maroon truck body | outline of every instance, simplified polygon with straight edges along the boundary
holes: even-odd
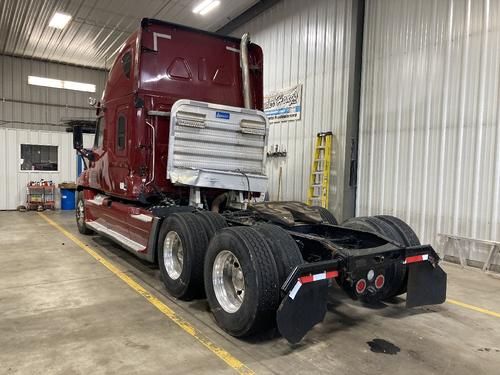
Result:
[[[189,197],[189,188],[173,185],[166,177],[170,116],[152,116],[147,113],[169,113],[174,102],[184,98],[237,107],[243,107],[242,86],[239,51],[240,39],[213,34],[183,26],[150,19],[144,19],[139,30],[130,36],[118,53],[109,75],[98,111],[97,132],[88,169],[84,170],[77,182],[79,189],[83,190],[86,201],[94,202],[96,195],[103,194],[99,204],[85,204],[87,220],[97,219],[119,235],[129,238],[142,246],[134,249],[140,257],[152,260],[155,234],[151,212],[143,208],[139,201],[159,192],[165,193],[175,198]],[[263,60],[261,48],[255,44],[249,44],[251,96],[253,108],[263,110]],[[213,197],[221,192],[215,189],[206,192]],[[153,143],[153,131],[157,137]]]
[[[186,188],[175,187],[166,179],[166,165],[168,148],[169,116],[148,116],[152,111],[168,112],[177,100],[187,98],[200,101],[243,108],[242,85],[239,51],[239,39],[212,34],[178,25],[148,19],[144,19],[139,30],[132,34],[117,55],[106,84],[98,117],[98,133],[102,133],[102,138],[97,138],[93,150],[95,160],[90,162],[90,168],[84,171],[78,181],[78,185],[131,201],[137,201],[141,193],[147,195],[158,191],[173,194],[186,194]],[[249,44],[252,107],[262,111],[263,101],[263,65],[261,48],[254,44]],[[156,134],[155,150],[156,160],[154,172],[152,161],[153,129]],[[143,187],[142,179],[150,180],[154,174],[154,183]],[[124,127],[124,134],[119,134],[119,127]]]
[[[281,334],[291,342],[297,342],[316,324],[322,321],[327,310],[327,289],[334,277],[351,298],[378,301],[407,293],[407,307],[442,303],[446,296],[446,275],[438,265],[439,257],[430,245],[421,245],[416,235],[407,224],[392,216],[352,218],[339,225],[334,216],[323,207],[311,207],[299,202],[254,202],[255,195],[266,191],[265,161],[268,121],[263,111],[263,60],[261,47],[249,42],[248,34],[239,39],[217,35],[161,21],[143,19],[140,28],[123,45],[110,72],[102,100],[97,107],[98,119],[94,147],[90,150],[83,150],[81,128],[74,128],[74,146],[87,160],[88,165],[77,181],[79,193],[76,214],[79,231],[84,234],[97,233],[106,236],[143,259],[158,263],[163,280],[169,293],[178,298],[188,299],[205,292],[210,307],[219,325],[233,336],[244,336],[272,326],[274,316]]]

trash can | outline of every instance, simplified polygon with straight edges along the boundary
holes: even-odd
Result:
[[[65,189],[61,189],[61,209],[64,210],[74,210],[75,208],[75,190]]]

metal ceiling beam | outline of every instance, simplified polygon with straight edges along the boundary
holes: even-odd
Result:
[[[228,35],[241,26],[245,24],[265,11],[280,2],[282,0],[260,0],[260,1],[238,16],[217,30],[216,33],[224,35]]]

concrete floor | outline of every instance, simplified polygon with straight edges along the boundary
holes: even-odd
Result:
[[[111,272],[35,213],[0,212],[0,355],[0,374],[98,374],[235,373],[231,368],[175,324]],[[83,236],[77,233],[72,213],[51,212],[46,214],[123,270],[219,346],[226,350],[258,374],[332,373],[355,374],[498,374],[500,366],[500,318],[450,304],[406,310],[402,299],[392,304],[368,308],[348,299],[337,289],[332,288],[330,310],[324,322],[313,329],[300,344],[292,347],[275,332],[247,340],[238,340],[222,332],[214,322],[205,301],[180,302],[170,298],[163,288],[156,268],[139,260],[100,236]],[[453,264],[443,264],[449,279],[448,297],[472,305],[500,312],[500,278],[470,269],[464,270]],[[389,354],[370,347],[382,340]]]

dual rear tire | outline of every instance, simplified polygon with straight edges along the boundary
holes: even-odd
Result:
[[[346,220],[342,225],[343,227],[370,232],[384,237],[403,247],[416,246],[420,245],[420,241],[415,233],[408,224],[396,217],[387,215],[378,215],[367,217],[357,217]],[[402,294],[406,293],[407,280],[408,278],[407,266],[401,263],[395,263],[386,271],[385,278],[385,285],[378,294],[377,299],[386,300]],[[345,285],[343,287],[349,295],[354,295],[353,286]]]
[[[275,225],[265,224],[252,227],[228,227],[222,216],[211,212],[202,213],[180,213],[169,216],[162,225],[158,240],[158,256],[161,275],[168,291],[175,297],[185,300],[206,296],[210,308],[219,326],[232,335],[239,337],[245,336],[269,329],[275,325],[275,314],[280,302],[280,287],[294,267],[303,262],[298,246],[289,234],[283,229]]]

